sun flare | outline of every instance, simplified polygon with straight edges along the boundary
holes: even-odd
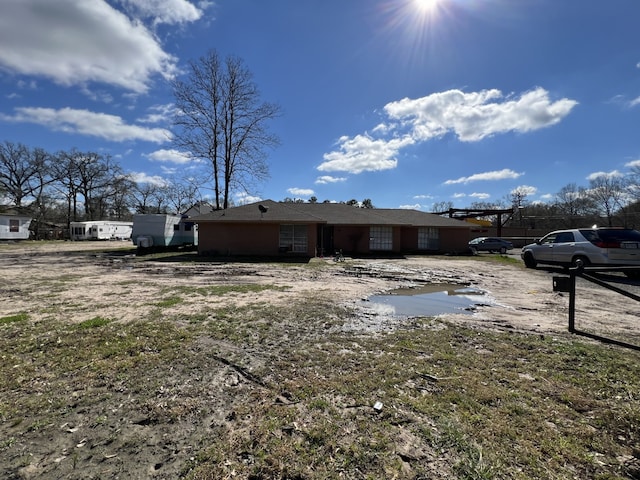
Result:
[[[426,14],[434,12],[437,8],[438,4],[440,0],[413,0],[414,7],[419,13]]]

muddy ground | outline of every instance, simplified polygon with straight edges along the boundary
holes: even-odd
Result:
[[[258,304],[289,306],[311,295],[333,300],[352,314],[340,327],[345,332],[372,333],[391,330],[408,321],[372,307],[366,300],[371,295],[388,292],[400,287],[418,287],[431,282],[469,286],[484,293],[482,302],[470,311],[443,315],[448,321],[485,328],[526,331],[542,335],[567,332],[568,295],[552,291],[552,276],[562,274],[562,270],[527,270],[518,262],[485,261],[470,257],[413,257],[397,259],[349,259],[338,264],[330,259],[313,259],[310,264],[259,262],[205,262],[192,255],[188,261],[149,258],[141,262],[128,243],[65,242],[61,243],[29,243],[0,245],[0,318],[26,313],[30,323],[57,321],[76,324],[98,317],[126,323],[148,317],[172,288],[180,287],[182,292],[214,285],[270,285],[268,289],[242,294],[192,298],[166,308],[165,312],[185,323],[205,308],[236,307]],[[251,360],[245,352],[235,352],[238,362],[221,369],[220,362],[197,375],[198,383],[236,387],[236,399],[213,388],[194,393],[185,391],[192,386],[176,380],[180,370],[166,365],[164,391],[157,395],[168,400],[184,393],[212,405],[221,405],[217,412],[201,419],[191,414],[189,421],[151,421],[147,410],[142,409],[131,386],[111,393],[104,405],[75,409],[45,428],[24,430],[20,424],[5,422],[0,408],[0,432],[7,441],[0,450],[0,478],[176,478],[198,451],[212,424],[222,421],[235,404],[252,395]],[[639,304],[582,280],[578,284],[577,327],[624,340],[629,332],[638,332]],[[637,293],[638,285],[617,276],[618,286]],[[79,404],[82,387],[69,392],[69,405]],[[114,418],[104,426],[96,422],[96,418]],[[200,339],[200,348],[209,348],[206,339]],[[146,439],[132,448],[133,439]],[[106,247],[117,254],[99,252]],[[83,473],[77,472],[78,461]]]

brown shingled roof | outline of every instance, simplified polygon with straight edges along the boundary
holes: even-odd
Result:
[[[270,199],[259,202],[209,213],[191,218],[197,223],[214,222],[242,222],[252,223],[257,222],[280,223],[288,222],[295,223],[323,223],[331,225],[370,225],[447,227],[452,228],[470,228],[470,225],[465,222],[415,210],[393,209],[373,209],[359,208],[346,204],[324,203],[303,203],[275,202]],[[265,211],[261,211],[260,206],[264,207]]]

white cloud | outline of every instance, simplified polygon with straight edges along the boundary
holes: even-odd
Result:
[[[497,171],[493,171],[475,174],[467,177],[462,177],[452,180],[448,180],[444,182],[445,185],[458,184],[465,184],[477,181],[489,181],[511,179],[516,179],[523,175],[523,173],[519,173],[509,169],[504,169]]]
[[[128,174],[129,178],[137,183],[147,183],[155,185],[162,187],[169,185],[168,184],[167,180],[161,177],[156,175],[150,176],[143,172],[132,172]]]
[[[534,195],[536,194],[538,190],[536,187],[526,185],[522,185],[513,189],[510,193],[513,194],[519,194],[525,196],[529,196]]]
[[[571,112],[578,102],[567,98],[552,101],[547,90],[538,87],[517,97],[512,95],[506,96],[500,91],[495,89],[467,93],[460,90],[450,90],[415,99],[406,98],[386,104],[383,108],[388,120],[375,126],[372,131],[378,138],[365,134],[341,137],[338,143],[340,149],[323,155],[325,161],[317,169],[344,171],[356,174],[366,171],[377,171],[395,168],[398,162],[397,157],[402,149],[411,145],[441,137],[450,132],[454,133],[461,142],[475,142],[499,133],[515,132],[524,133],[555,125]]]
[[[346,181],[346,177],[336,177],[325,175],[326,176],[321,176],[316,179],[315,184],[326,184],[337,183]]]
[[[375,139],[366,134],[353,137],[342,136],[339,140],[339,150],[328,153],[322,157],[326,160],[316,168],[321,171],[345,171],[356,175],[365,171],[381,171],[395,168],[397,164],[396,157],[400,149],[414,143],[410,137],[394,138],[389,140]]]
[[[314,194],[314,192],[312,189],[308,189],[296,188],[295,187],[287,189],[287,192],[293,195],[298,196],[310,196]]]
[[[454,132],[460,140],[465,142],[478,141],[498,133],[514,132],[527,132],[547,127],[558,123],[577,105],[576,101],[565,98],[554,102],[550,100],[548,92],[541,87],[522,94],[519,98],[504,97],[501,91],[495,89],[466,93],[459,90],[451,90],[434,94],[417,99],[405,99],[387,104],[384,108],[390,119],[404,125],[409,125],[416,140],[423,141],[442,136],[448,132]]]
[[[193,159],[189,153],[173,149],[159,149],[145,156],[154,161],[175,163],[176,164],[184,164],[196,162],[199,160]]]
[[[451,197],[457,199],[466,197],[466,194],[464,193],[454,193]]]
[[[636,107],[634,106],[640,105],[640,96],[639,96],[629,102],[629,106],[632,107]]]
[[[590,181],[599,178],[603,177],[606,178],[618,178],[623,177],[623,174],[617,170],[612,170],[614,171],[606,172],[601,171],[599,172],[595,172],[590,174],[585,178]]]
[[[155,24],[159,24],[163,23],[170,24],[180,24],[192,22],[199,20],[203,16],[203,11],[188,1],[184,0],[120,0],[120,3],[126,7],[131,13],[137,16],[150,19]]]
[[[157,124],[158,123],[167,123],[171,121],[175,110],[173,104],[166,104],[164,105],[156,105],[149,108],[150,113],[149,113],[142,117],[137,119],[138,122],[143,123]]]
[[[632,168],[640,168],[640,159],[626,163],[625,166],[625,167]]]
[[[82,109],[64,108],[60,109],[42,108],[28,108],[16,108],[14,116],[0,114],[0,120],[12,122],[24,122],[42,125],[56,131],[81,134],[105,139],[110,141],[119,142],[134,140],[139,140],[157,143],[162,143],[171,139],[172,135],[170,131],[162,128],[147,128],[136,125],[125,124],[121,117],[103,113],[97,113]]]
[[[411,205],[401,205],[397,208],[401,209],[414,210],[418,210],[422,208],[422,205],[418,203]]]
[[[254,203],[259,201],[263,199],[262,198],[258,196],[251,195],[245,192],[241,192],[234,195],[234,203],[238,205],[244,205]]]
[[[132,19],[103,0],[3,0],[0,18],[0,67],[19,74],[46,77],[61,85],[82,85],[92,81],[116,86],[138,93],[147,92],[154,75],[172,78],[176,71],[176,58],[164,51],[156,36],[139,19]],[[174,0],[170,6],[187,3]],[[148,4],[140,0],[141,5]]]
[[[482,200],[486,200],[486,199],[490,198],[491,195],[487,193],[481,193],[475,192],[471,194],[468,196]]]

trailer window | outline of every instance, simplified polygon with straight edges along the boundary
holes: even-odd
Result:
[[[9,222],[9,231],[13,233],[15,233],[19,232],[19,220],[14,219],[10,219]]]

